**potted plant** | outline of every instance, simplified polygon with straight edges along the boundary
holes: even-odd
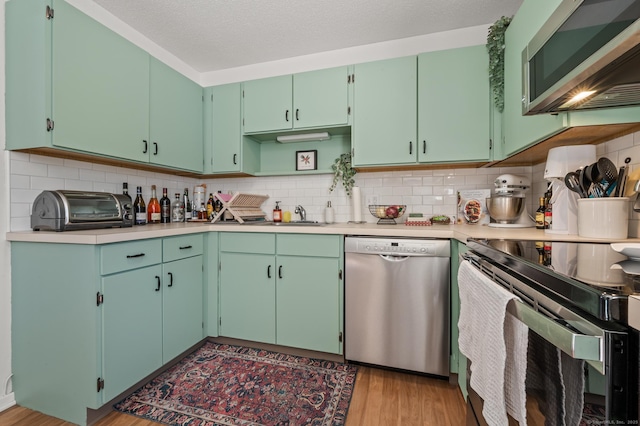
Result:
[[[334,173],[333,182],[329,189],[330,193],[334,190],[340,181],[341,181],[348,197],[351,197],[352,189],[355,183],[354,177],[357,172],[352,166],[352,159],[350,153],[343,153],[336,159],[331,167]]]

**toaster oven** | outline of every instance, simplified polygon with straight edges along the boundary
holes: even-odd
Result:
[[[31,228],[35,231],[45,230],[52,231],[62,231],[92,229],[124,227],[131,227],[133,223],[132,204],[131,200],[127,195],[102,192],[59,190],[46,190],[37,196],[33,204],[31,218]]]

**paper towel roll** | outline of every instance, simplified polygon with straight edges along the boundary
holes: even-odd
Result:
[[[361,191],[359,187],[355,186],[351,189],[352,206],[353,218],[353,222],[360,223],[362,220],[362,204]]]

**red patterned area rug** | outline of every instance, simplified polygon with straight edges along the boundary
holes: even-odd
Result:
[[[255,426],[278,425],[305,425],[324,426],[344,424],[356,377],[356,366],[316,359],[300,357],[269,351],[208,342],[199,349],[121,402],[113,406],[116,410],[166,424],[185,426],[209,426],[232,425]]]

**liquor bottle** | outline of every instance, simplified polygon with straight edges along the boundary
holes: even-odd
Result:
[[[535,224],[536,229],[545,229],[545,198],[540,196],[539,201],[539,206],[535,213],[535,220],[536,226]]]
[[[552,229],[552,204],[551,202],[547,202],[547,204],[544,215],[544,229]]]
[[[185,187],[183,196],[184,212],[184,217],[183,221],[187,222],[186,221],[191,219],[192,217],[192,207],[188,194],[188,188],[186,188]]]
[[[160,200],[161,218],[161,223],[171,223],[171,202],[167,195],[167,188],[163,188],[163,195]]]
[[[142,189],[139,185],[137,188],[137,194],[136,198],[134,202],[135,225],[145,225],[147,221],[146,206],[143,198],[141,193]]]
[[[123,182],[123,189],[122,191],[123,195],[127,196],[131,202],[131,196],[129,194],[128,188],[128,184],[127,182]]]
[[[216,214],[220,212],[222,208],[223,207],[222,202],[219,198],[216,198],[214,204],[214,210],[216,213]],[[217,191],[218,194],[220,194],[223,192],[221,191]]]
[[[215,202],[214,201],[213,195],[214,194],[210,193],[206,208],[207,213],[207,217],[208,221],[213,219],[214,207]]]
[[[172,222],[184,222],[184,205],[183,201],[180,197],[180,193],[175,193],[175,198],[172,205]]]
[[[159,202],[157,198],[156,190],[156,186],[152,184],[151,189],[151,197],[148,204],[147,209],[147,223],[160,223],[161,219],[161,210]]]

